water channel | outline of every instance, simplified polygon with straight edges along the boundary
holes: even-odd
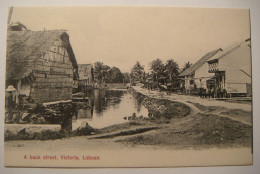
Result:
[[[130,121],[124,118],[131,116],[135,113],[137,117],[138,116],[148,117],[148,111],[138,100],[134,98],[134,96],[125,90],[113,90],[99,89],[90,90],[86,91],[86,95],[88,98],[88,104],[91,108],[84,110],[82,109],[78,110],[78,116],[72,118],[72,130],[75,130],[80,127],[84,127],[87,124],[94,128],[102,128],[113,125],[127,122]]]

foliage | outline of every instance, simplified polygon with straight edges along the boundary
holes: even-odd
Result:
[[[153,60],[150,64],[150,68],[151,74],[153,78],[153,83],[157,83],[157,87],[159,84],[159,82],[162,82],[166,75],[164,71],[165,71],[165,67],[163,63],[160,59],[155,59],[157,60]]]
[[[191,66],[192,66],[192,62],[191,64],[188,60],[188,63],[187,61],[181,71],[182,72],[183,72]]]
[[[163,63],[161,59],[158,58],[158,59],[153,60],[150,64],[150,71],[146,76],[146,84],[153,88],[158,87],[160,87],[160,84],[166,85],[170,85],[172,87],[177,87],[179,83],[178,77],[179,73],[179,66],[177,62],[176,62],[172,59],[167,60],[165,64]]]
[[[131,83],[142,82],[144,81],[144,74],[145,76],[144,66],[141,65],[139,61],[138,60],[132,69],[130,74],[131,82]]]
[[[94,70],[95,78],[96,79],[98,83],[105,83],[103,82],[108,81],[109,75],[108,70],[111,68],[108,66],[103,64],[103,62],[96,62],[94,66]]]
[[[130,74],[128,73],[123,73],[124,81],[124,83],[130,83]]]
[[[179,67],[178,63],[173,60],[174,59],[170,59],[166,62],[165,67],[165,71],[167,74],[167,83],[169,83],[174,86],[176,86],[174,87],[178,86],[178,79],[179,71]]]
[[[124,79],[124,77],[119,68],[115,67],[111,68],[108,72],[109,76],[108,82],[111,83],[123,83]]]
[[[118,67],[114,67],[110,68],[110,67],[104,64],[102,63],[104,62],[96,62],[94,66],[94,73],[95,79],[99,84],[106,83],[128,83],[130,78],[128,73],[124,75]]]

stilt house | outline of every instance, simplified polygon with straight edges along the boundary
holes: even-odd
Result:
[[[94,86],[94,72],[93,65],[91,64],[81,64],[77,65],[79,66],[78,70],[79,74],[79,88],[82,92],[83,90],[84,89],[88,88],[93,88]]]
[[[215,55],[216,55],[222,51],[222,49],[220,48],[209,52],[202,57],[194,64],[179,75],[184,81],[184,85],[186,92],[190,92],[194,90],[194,88],[202,88],[206,89],[206,82],[212,75],[212,74],[208,72],[208,67],[207,60],[208,60]]]
[[[251,78],[251,46],[250,39],[247,39],[224,50],[221,54],[214,56],[208,60],[208,72],[213,75],[211,85],[215,87],[215,88],[226,89],[227,93],[231,95],[231,96],[236,95],[246,95],[250,96],[252,92],[251,89],[251,83],[252,85]]]
[[[8,85],[12,85],[17,89],[18,95],[30,96],[34,100],[39,103],[73,99],[72,98],[72,90],[78,79],[78,66],[69,40],[69,36],[65,30],[55,30],[51,31],[8,31],[7,40],[6,69],[6,88]]]

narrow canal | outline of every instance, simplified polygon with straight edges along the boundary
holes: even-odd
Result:
[[[143,106],[141,104],[138,100],[134,98],[134,96],[125,90],[111,90],[99,89],[95,89],[86,91],[86,95],[88,98],[88,104],[91,108],[84,110],[82,109],[78,110],[78,116],[72,118],[72,131],[80,127],[84,127],[87,124],[94,128],[102,128],[113,125],[128,122],[129,120],[124,118],[134,115],[138,116],[148,117],[148,110]]]

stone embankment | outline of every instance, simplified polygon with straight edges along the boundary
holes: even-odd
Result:
[[[129,92],[131,92],[139,102],[147,108],[149,113],[149,117],[152,119],[164,118],[169,119],[177,117],[183,117],[189,115],[191,111],[191,108],[188,106],[182,103],[174,101],[171,101],[166,99],[162,99],[152,98],[145,95],[136,91],[135,89],[131,88],[129,88]]]

